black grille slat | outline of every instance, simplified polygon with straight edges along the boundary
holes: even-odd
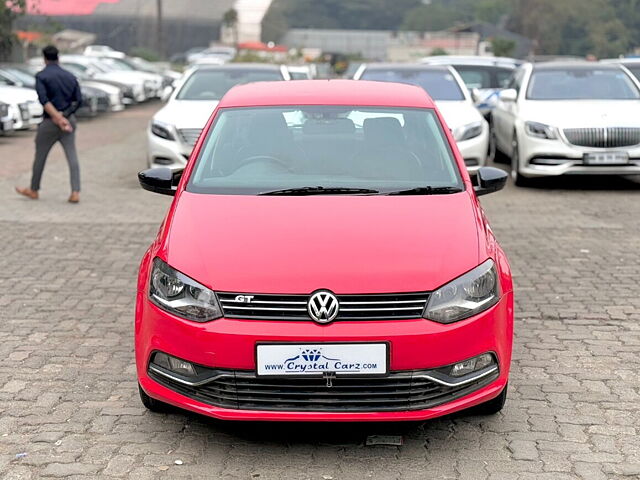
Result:
[[[335,321],[364,320],[409,319],[420,318],[429,297],[429,293],[423,292],[413,293],[336,295],[340,304],[340,310]],[[250,294],[246,293],[217,292],[224,314],[227,318],[273,320],[311,321],[307,311],[307,302],[309,295]],[[235,301],[236,296],[252,296],[251,302]]]
[[[333,380],[333,387],[327,387],[326,380],[321,378],[273,378],[257,377],[253,372],[243,371],[211,371],[226,374],[202,386],[187,386],[148,370],[149,375],[157,382],[185,396],[210,405],[232,409],[282,411],[361,411],[403,411],[430,408],[463,396],[490,383],[498,377],[498,372],[472,383],[459,387],[448,387],[421,377],[421,371],[393,372],[385,377],[338,377]]]
[[[633,146],[640,144],[640,128],[632,127],[604,127],[600,128],[570,128],[562,130],[568,142],[574,145],[579,146],[597,148],[613,148]]]

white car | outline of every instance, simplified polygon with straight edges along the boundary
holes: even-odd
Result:
[[[630,58],[624,57],[626,58],[604,59],[600,61],[603,63],[610,63],[623,65],[626,68],[640,81],[640,57],[634,57]]]
[[[6,86],[0,84],[0,101],[10,105],[9,110],[14,121],[13,128],[16,130],[26,130],[42,122],[44,112],[41,104],[39,103],[37,94],[34,90],[22,87]]]
[[[624,67],[590,62],[550,62],[538,64],[526,64],[516,71],[508,89],[501,91],[498,104],[493,111],[493,131],[492,140],[498,152],[510,157],[514,182],[520,186],[530,182],[530,178],[568,174],[640,174],[640,84]]]
[[[188,70],[168,100],[167,105],[157,112],[150,123],[148,131],[148,163],[150,167],[169,167],[173,169],[184,168],[195,144],[208,119],[224,94],[235,85],[261,81],[278,81],[288,79],[282,66],[264,64],[230,64],[215,66],[204,66]]]
[[[469,92],[461,78],[455,70],[447,66],[434,66],[422,64],[362,64],[354,76],[354,80],[367,80],[404,83],[412,84],[422,87],[432,98],[442,114],[447,125],[452,131],[460,152],[463,157],[468,170],[473,173],[486,164],[489,142],[489,124],[475,106]]]
[[[432,65],[448,65],[454,68],[463,80],[470,91],[477,107],[488,121],[490,118],[490,112],[496,105],[499,91],[505,87],[514,71],[523,62],[518,60],[506,57],[499,57],[443,55],[424,57],[420,62]]]
[[[11,114],[10,109],[10,105],[7,103],[0,102],[0,134],[5,135],[13,130],[14,120]]]
[[[119,82],[132,88],[133,98],[136,102],[142,102],[150,98],[156,93],[152,91],[156,88],[151,82],[148,82],[141,76],[134,73],[123,71],[116,71],[109,68],[101,62],[99,58],[95,57],[78,55],[64,55],[60,57],[61,66],[72,65],[82,70],[93,79]]]
[[[122,52],[114,50],[113,48],[105,45],[88,45],[84,50],[83,54],[87,56],[95,56],[117,58],[124,58],[125,54]]]
[[[309,80],[313,79],[313,75],[310,66],[306,65],[288,65],[287,69],[292,80]]]
[[[204,59],[218,60],[222,63],[230,62],[237,55],[237,51],[234,47],[224,46],[215,46],[189,54],[186,56],[187,63],[191,64],[196,63]]]

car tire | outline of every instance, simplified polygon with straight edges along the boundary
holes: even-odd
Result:
[[[520,173],[519,164],[519,147],[516,133],[514,130],[512,143],[511,164],[511,176],[516,186],[522,187],[531,186],[531,180]]]
[[[139,390],[139,394],[142,404],[149,410],[156,413],[164,413],[170,410],[170,406],[153,398],[146,394],[140,385],[138,383]]]
[[[499,395],[493,399],[481,404],[476,406],[471,409],[470,413],[477,415],[493,415],[499,413],[503,408],[506,402],[508,387],[508,383]]]
[[[496,136],[493,126],[490,131],[488,153],[487,157],[489,162],[496,163],[503,163],[501,164],[509,163],[506,155],[498,148]]]

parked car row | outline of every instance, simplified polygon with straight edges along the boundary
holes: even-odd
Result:
[[[61,66],[71,72],[78,78],[83,97],[83,104],[76,114],[80,117],[93,117],[104,112],[115,112],[123,110],[127,106],[161,97],[182,74],[162,68],[138,58],[131,58],[114,51],[93,50],[90,55],[62,55],[60,59]],[[44,66],[43,59],[35,58],[24,64],[0,64],[0,134],[6,134],[13,130],[26,130],[32,128],[41,122],[43,117],[43,109],[39,102],[35,89],[36,75]]]

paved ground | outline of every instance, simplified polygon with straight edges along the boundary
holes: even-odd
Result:
[[[512,379],[508,403],[502,414],[489,418],[460,415],[416,425],[371,425],[227,424],[183,413],[164,415],[147,413],[138,401],[133,361],[132,326],[135,275],[139,259],[156,231],[170,200],[139,190],[134,173],[144,167],[144,126],[157,104],[80,124],[84,192],[81,205],[67,205],[67,170],[59,151],[47,167],[41,201],[21,200],[11,192],[15,182],[27,182],[32,150],[32,135],[0,140],[0,327],[0,478],[33,479],[45,477],[167,479],[183,478],[294,479],[488,479],[497,480],[640,479],[640,272],[640,184],[625,180],[596,179],[545,183],[544,188],[508,190],[482,199],[494,228],[510,257],[516,277],[517,321]],[[367,434],[403,434],[404,446],[364,447]]]

